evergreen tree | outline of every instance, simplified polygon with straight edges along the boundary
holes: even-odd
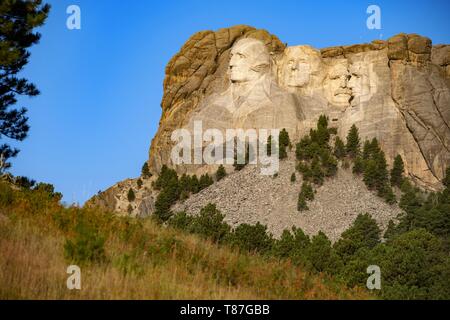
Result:
[[[216,180],[219,181],[225,177],[226,175],[226,171],[223,165],[220,165],[217,170],[216,173]]]
[[[292,183],[296,181],[296,174],[295,173],[296,172],[292,173],[290,180]]]
[[[341,237],[335,245],[336,252],[347,261],[356,251],[364,247],[370,249],[380,243],[381,239],[380,237],[381,231],[376,222],[368,213],[364,214],[359,214],[349,229],[342,233]]]
[[[314,200],[314,191],[312,187],[309,183],[305,182],[303,182],[301,189],[301,193],[304,197],[305,199],[310,201]]]
[[[213,184],[213,179],[206,173],[201,176],[199,182],[199,186],[200,190],[202,190]]]
[[[309,208],[308,208],[304,194],[303,195],[300,191],[297,204],[297,209],[298,211],[302,211],[309,210]]]
[[[26,114],[27,110],[24,108],[18,110],[13,108],[17,101],[18,96],[37,96],[39,92],[35,85],[18,76],[27,63],[30,56],[29,48],[33,45],[38,43],[41,36],[39,32],[33,32],[35,28],[42,26],[46,21],[50,8],[49,4],[42,4],[42,0],[27,1],[21,0],[1,1],[0,6],[0,139],[4,137],[14,140],[21,141],[25,139],[29,130]],[[7,143],[0,146],[0,173],[12,165],[7,160],[16,156],[19,151],[10,147]]]
[[[286,129],[282,129],[279,135],[279,159],[283,159],[287,158],[287,149],[290,145],[291,144],[288,132],[287,133]]]
[[[391,185],[399,187],[401,187],[402,183],[403,183],[404,165],[403,161],[400,155],[397,155],[394,160],[393,167],[390,174],[391,174]]]
[[[196,175],[193,175],[190,180],[190,191],[194,194],[198,193],[200,190],[199,181]]]
[[[360,157],[358,155],[354,161],[354,165],[352,170],[354,174],[362,174],[364,171],[365,165],[364,160]]]
[[[149,170],[149,167],[147,162],[145,162],[142,167],[141,172],[141,176],[145,179],[146,179],[152,176]]]
[[[133,202],[135,199],[135,194],[132,188],[130,188],[128,192],[127,197],[129,202]]]
[[[320,185],[322,185],[324,181],[324,173],[320,165],[320,163],[318,159],[316,158],[312,160],[311,166],[311,170],[312,180],[315,184]]]
[[[338,159],[341,159],[345,157],[346,153],[346,151],[344,143],[340,138],[341,137],[337,136],[335,141],[334,154]]]
[[[346,152],[350,157],[355,158],[359,155],[360,151],[360,142],[359,133],[357,127],[353,124],[347,136]]]

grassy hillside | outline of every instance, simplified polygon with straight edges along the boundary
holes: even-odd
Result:
[[[14,188],[0,181],[0,299],[362,299],[371,298],[364,289],[349,289],[327,276],[309,273],[294,265],[288,260],[279,260],[255,254],[239,252],[224,245],[218,245],[193,235],[159,225],[150,219],[140,220],[119,217],[93,209],[65,208],[58,203],[59,196],[46,188],[31,190]],[[69,264],[79,264],[82,274],[82,290],[68,290],[66,286],[67,277],[66,270]]]

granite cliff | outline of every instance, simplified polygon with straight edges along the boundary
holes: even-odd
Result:
[[[432,190],[440,190],[446,167],[450,164],[450,45],[433,45],[430,39],[414,34],[400,34],[386,40],[376,40],[371,43],[318,49],[305,45],[288,47],[270,33],[247,26],[236,26],[216,31],[204,31],[193,35],[166,66],[161,118],[158,131],[151,143],[148,164],[153,177],[143,180],[143,187],[136,188],[136,179],[129,179],[119,183],[89,201],[87,205],[98,205],[123,213],[130,211],[127,196],[130,187],[136,190],[136,199],[132,205],[131,215],[142,216],[151,214],[157,192],[150,186],[164,164],[175,169],[178,173],[199,174],[216,171],[218,165],[181,165],[174,163],[171,154],[175,143],[171,138],[175,129],[192,129],[194,121],[202,121],[203,129],[216,129],[223,131],[228,128],[286,128],[293,140],[297,140],[312,128],[321,114],[328,115],[331,126],[336,127],[339,136],[344,139],[353,123],[358,127],[362,140],[377,137],[390,165],[396,155],[400,154],[404,160],[406,173],[418,186]],[[273,202],[264,207],[273,209]]]

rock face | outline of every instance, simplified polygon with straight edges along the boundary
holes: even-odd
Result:
[[[218,165],[192,164],[178,164],[173,161],[172,152],[177,142],[171,136],[176,129],[192,130],[196,121],[201,121],[203,130],[214,129],[223,133],[226,129],[259,129],[286,128],[294,142],[313,127],[321,114],[327,115],[332,126],[337,128],[339,137],[345,140],[349,128],[356,123],[362,139],[378,138],[390,165],[397,154],[402,156],[407,174],[420,186],[434,191],[440,188],[446,166],[450,166],[450,45],[433,45],[430,39],[414,34],[399,34],[385,41],[375,39],[372,43],[326,48],[319,50],[306,45],[287,47],[276,37],[265,31],[242,25],[216,31],[204,31],[193,35],[167,65],[162,104],[162,115],[158,131],[151,144],[148,164],[152,173],[156,176],[164,163],[181,173],[198,174],[215,171]],[[128,206],[125,193],[137,180],[127,180],[113,187],[89,202],[124,212]],[[137,198],[131,209],[133,215],[145,215],[151,212],[156,193],[150,188],[153,178],[144,182],[144,186],[137,191]],[[205,145],[201,143],[197,148],[203,149]]]

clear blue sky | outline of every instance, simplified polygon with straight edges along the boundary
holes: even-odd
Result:
[[[47,0],[53,8],[45,26],[40,31],[43,35],[41,43],[31,49],[32,57],[22,74],[37,85],[42,93],[39,97],[21,99],[19,105],[28,107],[31,127],[29,138],[16,145],[22,150],[13,162],[13,173],[54,184],[57,190],[63,193],[65,201],[82,203],[99,190],[104,189],[125,178],[138,176],[143,162],[147,159],[150,142],[156,132],[161,112],[160,106],[165,65],[191,35],[199,30],[213,30],[238,24],[245,24],[268,30],[290,45],[309,44],[319,48],[330,46],[367,42],[379,38],[384,39],[401,32],[422,34],[432,38],[433,43],[450,43],[450,1],[391,1],[263,1],[211,0],[207,1],[89,0]],[[66,8],[72,4],[80,5],[82,15],[82,29],[70,31],[66,27]],[[366,8],[373,3],[381,7],[382,30],[367,30],[366,25]]]

